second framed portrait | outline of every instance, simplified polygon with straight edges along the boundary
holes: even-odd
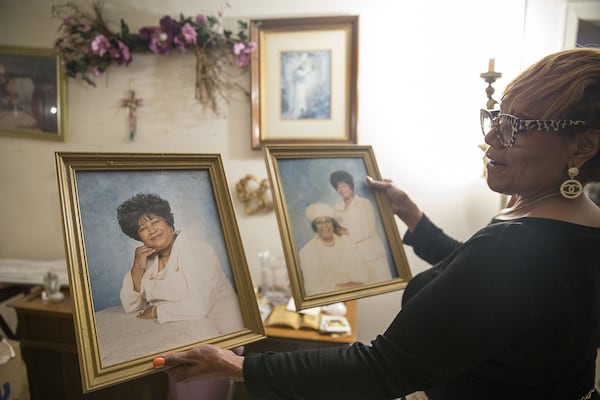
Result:
[[[292,292],[297,310],[379,294],[404,288],[411,277],[411,273],[392,211],[381,193],[371,191],[366,182],[366,176],[381,179],[371,146],[350,145],[332,146],[307,145],[303,146],[273,145],[265,147],[264,154],[272,187],[274,204],[279,224]]]
[[[64,226],[67,261],[83,387],[87,392],[153,373],[151,360],[158,355],[189,348],[200,343],[210,343],[226,348],[237,347],[265,337],[220,156],[208,154],[172,154],[71,153],[59,152],[55,156]]]

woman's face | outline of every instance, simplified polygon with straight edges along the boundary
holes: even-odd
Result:
[[[334,229],[333,220],[329,217],[323,216],[315,218],[315,224],[317,228],[317,232],[320,238],[325,241],[329,241],[333,239]]]
[[[339,194],[342,198],[346,200],[349,199],[353,196],[353,191],[351,187],[348,183],[341,181],[337,183],[336,189]]]
[[[174,238],[174,234],[173,229],[169,225],[164,218],[153,214],[145,214],[138,219],[138,235],[145,246],[161,251],[172,245]]]
[[[525,197],[533,197],[553,192],[557,192],[560,185],[567,177],[568,162],[575,149],[575,142],[572,136],[564,133],[530,131],[517,133],[516,140],[512,147],[504,148],[497,140],[495,129],[493,129],[485,136],[485,141],[490,146],[485,155],[491,160],[487,165],[487,182],[489,187],[497,192],[511,195],[515,194]],[[502,111],[526,119],[530,118],[517,110],[509,109],[509,111]]]

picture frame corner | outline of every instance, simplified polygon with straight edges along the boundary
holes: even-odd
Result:
[[[62,66],[60,54],[49,48],[6,46],[0,46],[0,136],[57,141],[65,141],[66,135],[67,116],[66,104],[67,92],[66,79]]]

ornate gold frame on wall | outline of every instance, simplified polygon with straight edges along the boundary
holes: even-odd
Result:
[[[326,17],[250,20],[250,34],[252,42],[258,43],[258,50],[252,53],[252,61],[250,65],[251,79],[252,124],[251,145],[252,149],[261,149],[264,145],[275,144],[356,144],[357,140],[358,92],[357,86],[358,74],[358,16],[324,16]],[[282,117],[284,63],[282,59],[284,53],[303,53],[307,55],[312,52],[322,52],[331,61],[329,72],[330,77],[329,85],[320,85],[330,94],[329,103],[322,108],[330,107],[329,118],[315,118],[307,117],[286,119]]]

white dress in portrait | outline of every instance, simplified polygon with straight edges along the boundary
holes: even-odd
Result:
[[[364,262],[351,239],[347,236],[334,236],[333,246],[328,246],[320,239],[317,234],[299,251],[300,266],[306,291],[308,295],[332,291],[336,289],[336,285],[348,282],[366,282],[368,278],[367,270]]]
[[[148,262],[142,279],[140,292],[134,291],[130,271],[124,278],[120,296],[123,307],[126,313],[138,312],[144,309],[148,302],[157,306],[157,315],[159,323],[196,319],[201,319],[214,324],[215,335],[240,329],[243,325],[237,296],[231,283],[223,271],[219,260],[213,248],[208,243],[191,240],[180,232],[174,243],[168,262],[162,271],[158,272],[158,257],[153,257]]]
[[[171,255],[165,269],[159,273],[157,260],[151,260],[147,264],[141,292],[134,291],[130,272],[126,274],[120,294],[122,305],[105,308],[94,313],[101,362],[104,367],[142,357],[152,353],[165,351],[243,329],[244,325],[239,303],[232,285],[223,271],[213,248],[209,244],[191,239],[180,233],[174,243]],[[138,319],[137,314],[146,307],[147,301],[158,305],[157,309],[158,319]]]
[[[354,242],[363,258],[367,261],[369,269],[369,282],[388,280],[392,278],[391,271],[386,252],[376,227],[375,212],[373,205],[369,199],[355,195],[351,203],[346,208],[343,201],[337,202],[334,208],[336,218],[341,225],[346,228],[350,237]]]

